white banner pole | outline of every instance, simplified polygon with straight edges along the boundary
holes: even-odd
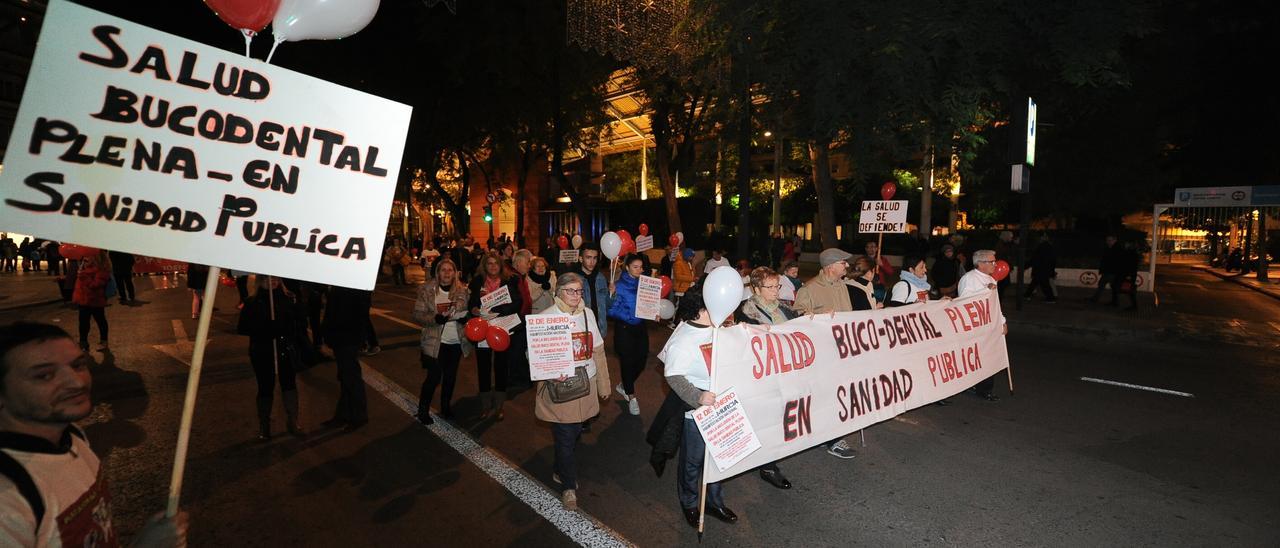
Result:
[[[171,518],[177,514],[185,467],[187,451],[204,354],[221,269],[216,266],[211,266],[206,280],[186,392],[176,447],[167,507],[165,516]]]
[[[704,459],[700,481],[701,485],[700,490],[698,531],[699,542],[700,544],[704,530],[705,516],[705,505],[707,488],[706,475],[707,467],[712,458],[710,451],[704,440]],[[711,377],[712,377],[710,386],[713,390],[717,388],[716,379],[718,369],[715,364],[718,333],[720,328],[718,325],[713,325],[713,336],[711,354],[711,365],[712,363]]]

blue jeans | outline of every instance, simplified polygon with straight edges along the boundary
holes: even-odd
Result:
[[[683,509],[697,509],[699,504],[700,486],[705,453],[705,443],[693,419],[685,417],[682,441],[679,454],[680,462],[677,478],[678,495]],[[707,507],[724,507],[721,484],[717,482],[707,484]]]
[[[563,489],[577,489],[575,448],[582,431],[582,423],[551,423],[551,429],[553,434],[555,455],[554,470],[560,479]]]

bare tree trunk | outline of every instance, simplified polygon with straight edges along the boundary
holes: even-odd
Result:
[[[459,231],[461,227],[470,227],[470,221],[466,206],[469,199],[469,180],[464,179],[459,197],[456,201],[442,186],[439,182],[436,175],[439,168],[440,152],[435,152],[430,155],[431,162],[425,172],[426,181],[430,187],[442,201],[454,224],[455,232]]]
[[[814,186],[818,204],[818,212],[817,221],[822,248],[838,247],[839,242],[836,234],[834,204],[834,189],[830,169],[829,151],[830,139],[813,139],[809,143],[810,158],[812,165]]]
[[[739,100],[739,122],[737,139],[738,161],[736,173],[736,183],[738,196],[737,259],[750,259],[750,242],[751,160],[752,107],[749,85],[742,90]]]
[[[659,101],[654,106],[654,111],[651,116],[653,132],[655,139],[656,168],[662,189],[665,208],[667,213],[668,227],[671,234],[682,231],[682,225],[678,210],[672,155],[672,132],[668,116],[668,105]]]

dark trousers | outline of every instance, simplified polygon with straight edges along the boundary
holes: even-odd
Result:
[[[649,350],[649,344],[647,327],[644,321],[637,325],[632,325],[618,320],[615,324],[614,335],[614,344],[615,350],[619,356],[623,388],[626,394],[633,395],[635,382],[643,371],[646,364]]]
[[[371,317],[365,317],[365,341],[368,348],[371,348],[380,346],[376,331],[372,322]]]
[[[1102,295],[1108,284],[1110,284],[1112,289],[1113,301],[1115,301],[1116,292],[1121,282],[1115,274],[1100,273],[1099,276],[1096,289],[1091,299],[1093,301],[1097,301]]]
[[[271,402],[277,377],[282,391],[289,391],[296,390],[296,379],[294,367],[291,357],[284,342],[278,340],[274,349],[270,339],[250,340],[250,361],[258,384],[257,397]],[[277,359],[273,360],[273,349],[276,353]]]
[[[49,270],[48,270],[50,275],[59,275],[61,272],[61,257],[56,259],[52,259],[48,261]]]
[[[441,390],[441,412],[447,415],[451,413],[452,396],[456,382],[458,366],[462,355],[461,346],[457,344],[441,344],[438,353],[438,357],[433,358],[424,354],[419,355],[422,366],[428,373],[420,389],[419,410],[429,410],[437,385]]]
[[[993,376],[981,381],[974,386],[974,388],[979,395],[984,395],[992,393],[993,391],[995,380],[994,374]]]
[[[79,306],[79,340],[82,346],[88,346],[88,337],[90,329],[90,317],[92,317],[97,324],[100,335],[100,341],[104,342],[108,341],[108,325],[104,307]]]
[[[123,269],[117,268],[113,269],[113,275],[115,279],[119,297],[123,301],[131,301],[136,299],[136,292],[132,275],[132,266]]]
[[[529,366],[526,351],[527,341],[524,329],[517,329],[510,336],[510,348],[504,352],[507,361],[508,383],[520,387],[531,386]]]
[[[476,348],[476,356],[479,390],[482,394],[491,390],[506,392],[507,386],[507,352],[495,352],[489,348]]]
[[[551,423],[551,429],[553,434],[555,455],[554,470],[560,480],[563,489],[576,489],[576,462],[575,451],[577,442],[581,435],[582,429],[581,423],[564,424],[560,423]]]
[[[406,285],[405,272],[405,266],[399,264],[395,264],[391,266],[393,282],[394,285]]]
[[[311,344],[317,348],[323,345],[323,337],[321,327],[323,304],[323,299],[322,295],[312,289],[307,295],[307,317],[311,332]]]
[[[680,464],[677,477],[677,488],[680,504],[683,509],[697,509],[699,504],[700,489],[705,451],[705,443],[694,421],[685,417],[684,422],[682,441],[679,453]],[[717,482],[707,484],[707,507],[724,507],[721,484]]]
[[[363,423],[368,421],[366,389],[358,359],[358,348],[354,345],[340,345],[333,348],[335,356],[337,376],[340,386],[340,394],[335,413],[335,418],[351,423]]]
[[[1030,283],[1025,292],[1024,298],[1030,298],[1037,288],[1039,288],[1043,294],[1046,300],[1055,300],[1055,295],[1049,278],[1045,277],[1041,278],[1033,276]]]
[[[249,299],[248,288],[248,275],[244,275],[242,276],[238,276],[234,278],[238,293],[240,303],[244,303]]]

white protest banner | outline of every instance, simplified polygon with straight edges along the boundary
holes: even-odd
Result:
[[[908,200],[867,200],[862,202],[858,233],[905,233],[908,213]]]
[[[526,316],[526,336],[530,374],[530,379],[535,381],[553,379],[573,374],[575,362],[574,346],[572,333],[576,326],[575,318],[567,314],[553,313],[551,314],[533,314]]]
[[[518,314],[512,314],[502,316],[489,320],[488,321],[489,325],[498,327],[505,330],[509,333],[519,326],[522,322]]]
[[[638,279],[635,309],[634,313],[637,318],[656,320],[659,315],[659,302],[661,299],[661,292],[662,284],[661,279],[642,275]]]
[[[994,291],[961,299],[936,301],[887,309],[808,316],[771,326],[769,330],[743,324],[721,329],[717,335],[713,387],[733,387],[763,447],[726,470],[708,470],[707,482],[719,481],[960,392],[1009,366],[999,302]]]
[[[579,250],[575,249],[563,249],[559,251],[559,262],[563,264],[571,264],[580,262],[579,255]]]
[[[652,235],[643,235],[635,238],[636,252],[643,252],[653,248],[653,244],[654,240]]]
[[[487,294],[481,296],[480,301],[482,314],[488,314],[495,307],[504,304],[508,304],[512,302],[511,296],[508,286],[504,284],[497,289]]]
[[[718,469],[724,471],[763,446],[755,434],[734,389],[730,388],[721,393],[717,391],[717,399],[714,405],[702,407],[694,411],[693,418]]]
[[[0,177],[0,228],[83,245],[363,289],[373,289],[412,108],[400,104],[139,25],[61,0],[50,0]]]

